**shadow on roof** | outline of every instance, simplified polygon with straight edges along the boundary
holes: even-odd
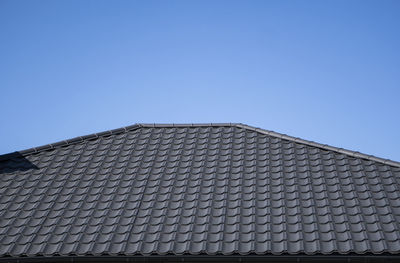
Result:
[[[0,174],[11,173],[19,171],[25,171],[33,169],[39,169],[36,165],[31,162],[18,152],[14,152],[14,153],[7,154],[2,156],[0,156]]]

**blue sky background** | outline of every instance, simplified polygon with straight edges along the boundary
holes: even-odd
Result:
[[[400,14],[400,1],[169,1],[10,1],[0,0],[0,154],[24,149],[78,136],[143,122],[148,123],[180,123],[239,122],[339,147],[400,161]]]

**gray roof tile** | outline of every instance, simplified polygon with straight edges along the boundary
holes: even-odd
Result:
[[[199,254],[257,254],[262,255],[273,254],[400,253],[400,163],[394,162],[239,124],[157,125],[152,124],[132,126],[77,138],[0,157],[0,256],[70,255]]]

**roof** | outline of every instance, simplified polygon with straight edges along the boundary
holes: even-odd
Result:
[[[70,256],[199,255],[347,255],[381,254],[390,255],[400,253],[400,163],[308,141],[240,124],[140,124],[77,138],[53,144],[0,156],[0,257]]]

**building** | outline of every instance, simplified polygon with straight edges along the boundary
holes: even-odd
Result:
[[[139,124],[123,128],[76,138],[23,151],[0,156],[0,262],[182,262],[276,262],[318,262],[322,260],[336,262],[400,262],[400,163],[308,141],[240,124],[193,124],[189,125]]]

